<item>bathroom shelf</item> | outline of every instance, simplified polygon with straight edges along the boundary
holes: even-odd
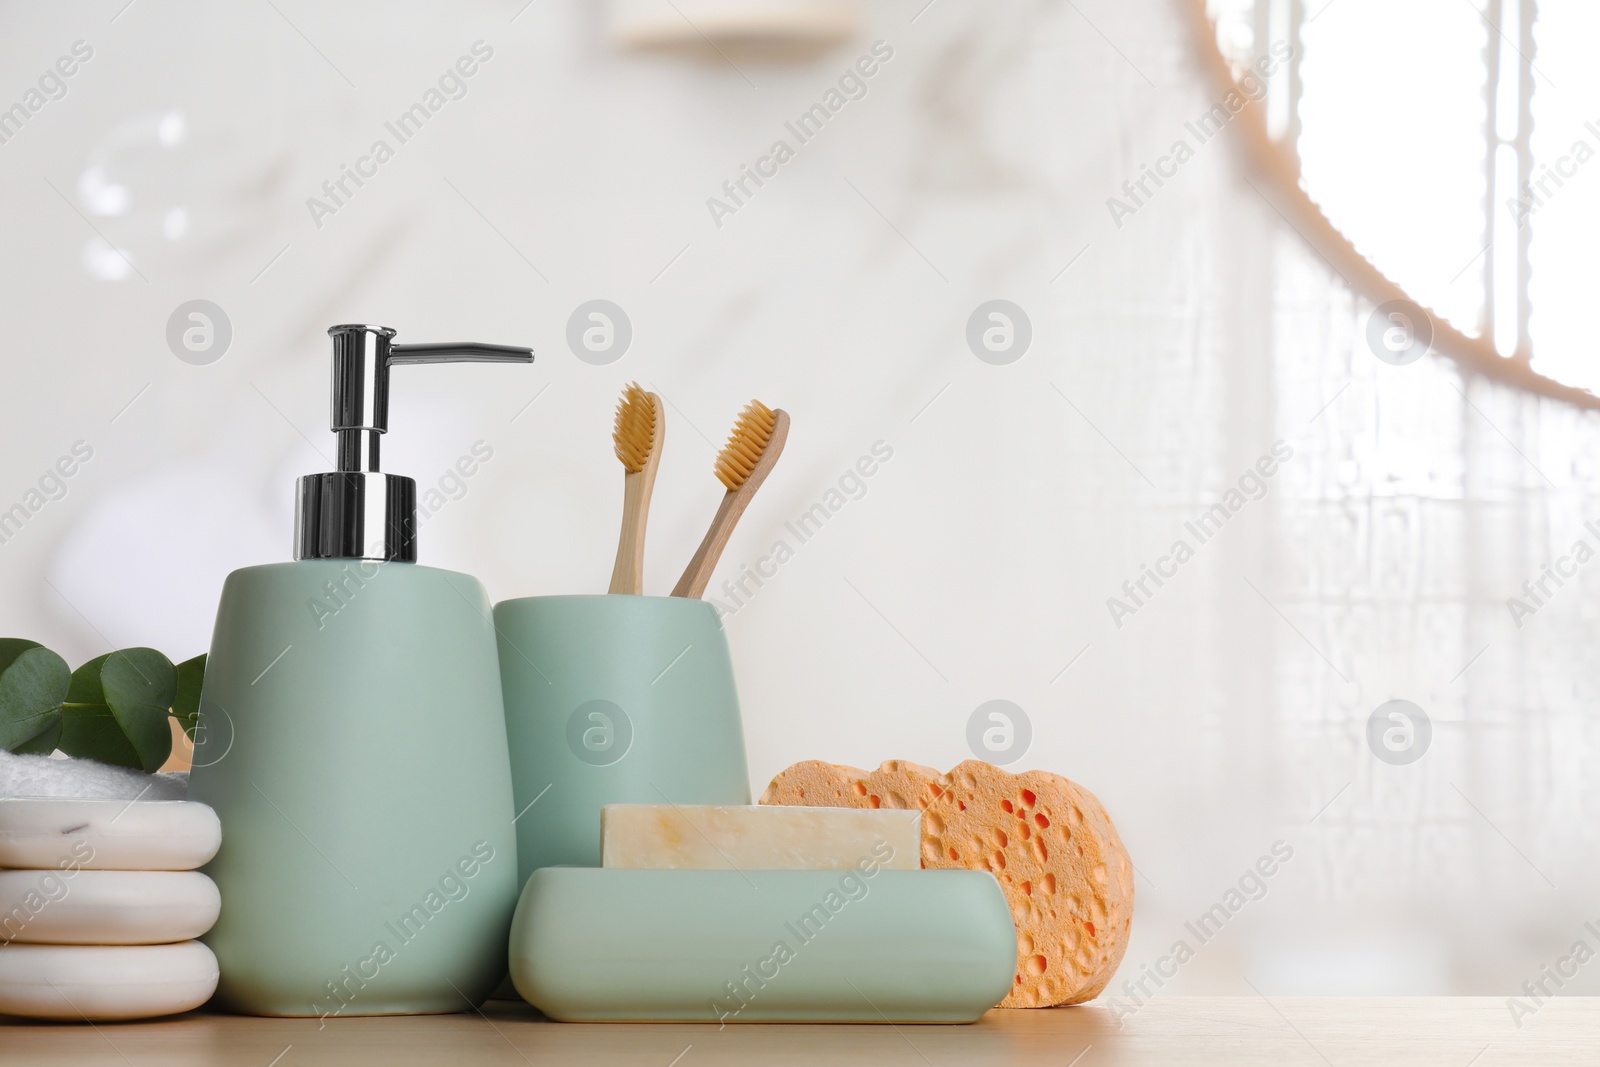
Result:
[[[975,1026],[836,1026],[637,1024],[551,1024],[527,1007],[492,1001],[483,1014],[327,1020],[253,1018],[196,1013],[169,1020],[117,1025],[49,1025],[9,1020],[0,1023],[0,1064],[130,1067],[223,1064],[279,1067],[435,1064],[668,1067],[768,1064],[871,1064],[875,1067],[1034,1064],[1052,1067],[1105,1067],[1112,1064],[1219,1065],[1433,1064],[1482,1067],[1592,1063],[1600,1038],[1600,998],[1557,998],[1515,1026],[1504,998],[1198,998],[1159,997],[1118,1026],[1110,1010],[1099,1006],[1037,1011],[992,1011]]]

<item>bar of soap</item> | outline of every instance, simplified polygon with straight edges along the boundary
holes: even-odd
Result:
[[[136,946],[106,946],[10,944],[0,950],[0,1013],[55,1020],[127,1020],[174,1014],[194,1009],[209,1000],[220,977],[216,958],[207,946],[195,940],[173,944]]]
[[[1083,1002],[1100,994],[1117,969],[1128,943],[1134,895],[1132,864],[1103,806],[1089,791],[1063,777],[1038,770],[1013,775],[985,762],[968,760],[947,773],[904,761],[888,761],[872,772],[816,761],[799,762],[775,776],[760,803],[908,809],[922,812],[921,858],[925,868],[962,868],[991,871],[1001,883],[1016,926],[1017,954],[1012,987],[1000,1007],[1042,1007]]]
[[[0,868],[50,869],[189,870],[202,866],[215,855],[220,845],[221,829],[217,814],[207,805],[191,801],[141,801],[137,800],[0,797]]]
[[[913,870],[920,868],[921,816],[908,810],[853,810],[836,807],[793,806],[783,807],[652,804],[609,804],[602,807],[602,867],[615,868],[722,870],[844,870],[868,862],[887,869]]]
[[[552,1019],[563,1021],[926,1023],[972,1023],[1005,994],[1010,982],[1015,933],[1003,893],[986,872],[885,870],[869,866],[865,869],[752,871],[619,869],[548,867],[535,870],[524,887],[511,927],[509,967],[517,992]],[[840,1062],[871,1062],[865,1056],[845,1056]],[[901,1048],[891,1034],[883,1048]]]
[[[7,943],[102,945],[162,944],[195,939],[208,931],[219,916],[220,893],[210,878],[196,871],[0,870],[0,947]]]

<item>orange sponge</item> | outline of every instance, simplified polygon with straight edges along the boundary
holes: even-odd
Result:
[[[910,762],[890,760],[871,772],[818,761],[799,762],[776,775],[761,798],[762,803],[922,810],[922,867],[988,870],[995,874],[1011,907],[1019,943],[1015,982],[1000,1007],[1044,1007],[1088,1001],[1103,991],[1123,957],[1130,930],[1134,893],[1132,864],[1104,808],[1090,792],[1063,777],[1038,770],[1013,775],[983,761],[967,760],[946,774]]]

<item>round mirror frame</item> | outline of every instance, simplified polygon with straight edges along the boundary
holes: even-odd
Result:
[[[1600,396],[1537,373],[1524,359],[1501,356],[1490,339],[1466,334],[1413,298],[1354,247],[1303,189],[1299,159],[1291,147],[1269,137],[1263,103],[1251,100],[1238,86],[1229,64],[1217,42],[1216,25],[1207,13],[1205,0],[1179,0],[1188,11],[1200,66],[1219,94],[1238,92],[1247,102],[1230,124],[1245,167],[1260,183],[1251,182],[1290,227],[1345,280],[1351,289],[1377,306],[1394,301],[1408,302],[1423,310],[1431,318],[1432,338],[1430,350],[1454,361],[1468,374],[1478,375],[1539,396],[1568,403],[1585,410],[1600,410]]]

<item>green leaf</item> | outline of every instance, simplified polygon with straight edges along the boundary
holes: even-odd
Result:
[[[59,748],[69,755],[151,771],[158,769],[171,753],[171,732],[166,720],[176,692],[176,669],[163,654],[148,648],[131,648],[107,654],[85,663],[72,673]]]
[[[71,673],[71,682],[66,699],[69,704],[105,705],[105,698],[100,677],[101,670],[110,653],[89,660]]]
[[[71,704],[63,709],[61,735],[57,746],[68,755],[136,769],[143,769],[143,761],[116,719],[105,705],[76,706]]]
[[[100,682],[110,711],[139,755],[143,771],[156,771],[170,755],[172,736],[167,720],[175,696],[177,676],[175,667],[165,655],[150,648],[130,648],[111,653],[100,670]]]
[[[24,639],[12,638],[0,638],[0,673],[4,672],[15,660],[21,653],[31,648],[43,647],[39,643]]]
[[[63,719],[61,709],[57,708],[50,717],[49,725],[34,737],[16,746],[13,751],[18,754],[50,755],[56,749],[61,735]]]
[[[57,654],[35,643],[16,639],[0,639],[0,747],[9,751],[37,736],[49,727],[67,693],[71,678],[64,660]]]
[[[207,656],[203,654],[176,665],[177,678],[176,689],[171,712],[179,721],[188,737],[193,741],[198,719],[201,693]]]

